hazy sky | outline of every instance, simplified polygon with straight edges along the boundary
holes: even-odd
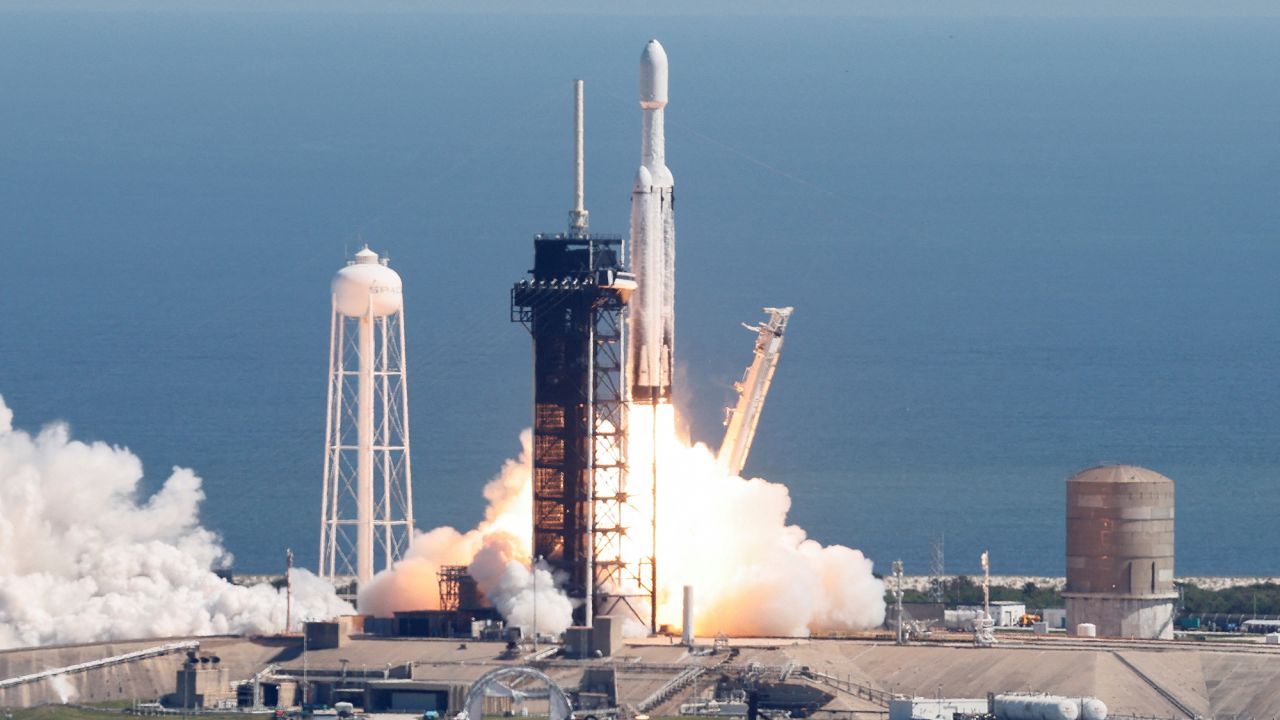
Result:
[[[1024,0],[895,0],[891,2],[860,0],[789,0],[783,3],[760,0],[650,0],[644,3],[549,0],[537,3],[520,0],[376,0],[355,3],[348,0],[185,0],[178,2],[163,0],[8,0],[0,3],[0,10],[62,12],[198,11],[203,12],[334,12],[368,13],[395,12],[468,14],[611,15],[718,15],[901,16],[945,16],[1146,17],[1280,17],[1280,3],[1269,0],[1092,0],[1036,2]]]

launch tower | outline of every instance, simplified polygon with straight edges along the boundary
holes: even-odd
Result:
[[[335,275],[332,285],[331,335],[319,573],[337,584],[353,575],[362,588],[379,569],[385,569],[402,556],[413,536],[413,520],[401,278],[374,252],[366,247]]]
[[[653,559],[644,549],[628,547],[627,527],[631,510],[626,489],[627,469],[626,410],[623,374],[623,310],[637,284],[624,265],[621,237],[589,233],[583,197],[582,83],[575,81],[575,204],[566,233],[536,235],[532,278],[518,282],[511,292],[511,320],[525,325],[532,335],[534,368],[533,484],[533,555],[567,578],[566,592],[579,603],[574,610],[574,623],[588,623],[597,615],[629,613],[646,625],[654,596],[650,578]]]

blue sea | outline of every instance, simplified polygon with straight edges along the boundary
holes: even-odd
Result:
[[[637,60],[647,38],[660,38],[671,60],[667,158],[677,183],[677,343],[681,406],[695,438],[719,442],[721,412],[750,356],[752,336],[740,328],[772,304],[797,308],[747,470],[791,488],[791,519],[820,541],[861,548],[883,569],[900,557],[911,574],[928,572],[931,540],[944,535],[948,572],[973,572],[989,548],[995,573],[1063,574],[1065,477],[1099,462],[1127,462],[1154,468],[1177,482],[1179,574],[1280,574],[1280,19],[1231,16],[1180,17],[909,15],[497,15],[331,12],[50,12],[0,8],[0,392],[25,429],[65,419],[78,437],[127,446],[144,460],[149,493],[179,464],[205,478],[204,524],[220,533],[242,572],[279,571],[286,546],[314,567],[318,542],[330,277],[362,243],[388,255],[405,280],[418,523],[470,527],[482,516],[481,485],[513,454],[531,415],[528,333],[508,320],[509,287],[531,267],[533,233],[563,230],[571,200],[571,78],[587,81],[587,202],[594,231],[625,233],[639,144]]]

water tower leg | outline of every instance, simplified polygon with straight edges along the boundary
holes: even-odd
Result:
[[[359,587],[363,589],[372,576],[374,564],[373,509],[373,463],[374,419],[374,321],[370,315],[359,320],[359,352],[357,420],[357,579]]]

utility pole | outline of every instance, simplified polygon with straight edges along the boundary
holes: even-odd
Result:
[[[285,634],[289,633],[291,629],[292,589],[292,580],[291,573],[293,566],[294,557],[291,548],[286,550],[286,571],[285,575],[286,595],[286,621],[284,630]]]
[[[309,669],[308,646],[308,641],[305,622],[303,628],[303,658],[304,662],[303,675],[303,710],[306,711],[306,705],[310,703]]]
[[[941,603],[945,601],[945,532],[933,539],[931,546],[931,594],[934,602]]]
[[[989,555],[988,551],[984,551],[981,556],[981,562],[983,573],[983,604],[984,618],[991,619],[989,612],[990,594],[989,567]]]
[[[537,577],[537,568],[538,564],[543,558],[539,554],[532,565],[533,596],[533,644],[534,654],[536,655],[538,651],[538,634],[537,601],[538,596]]]
[[[896,644],[901,645],[905,644],[905,632],[903,602],[903,564],[901,560],[895,560],[892,564],[892,571],[895,581],[895,588],[894,592],[896,605]]]

